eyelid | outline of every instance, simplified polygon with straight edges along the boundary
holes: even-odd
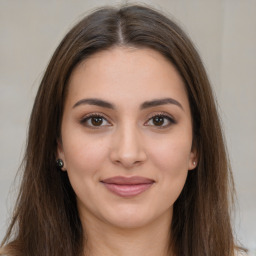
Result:
[[[162,126],[157,127],[156,125],[157,128],[164,128],[168,127],[173,124],[176,124],[177,122],[173,116],[168,113],[164,112],[157,112],[150,114],[148,117],[147,122],[146,120],[145,124],[146,126],[150,126],[146,124],[147,123],[153,118],[159,116],[163,117],[168,119],[170,123],[169,125],[164,126],[160,127]]]
[[[83,116],[79,121],[81,124],[91,128],[98,129],[102,127],[111,126],[113,125],[109,117],[104,114],[100,112],[91,112],[93,113],[89,113]],[[156,112],[152,113],[148,116],[147,121],[143,124],[146,126],[152,126],[154,125],[149,125],[147,124],[151,119],[155,117],[160,116],[164,118],[168,119],[169,123],[168,125],[160,126],[156,126],[154,127],[161,128],[166,128],[172,125],[177,123],[174,117],[168,113],[164,112],[160,111],[162,112]],[[106,125],[95,126],[91,125],[86,125],[86,120],[87,122],[90,118],[94,118],[92,117],[100,117],[104,119],[108,124]]]
[[[109,124],[110,125],[105,125],[97,127],[98,126],[91,126],[87,125],[87,127],[89,127],[97,129],[101,127],[112,126],[112,124],[109,117],[108,118],[105,114],[98,112],[91,112],[93,113],[89,113],[85,115],[80,119],[80,123],[83,124],[85,124],[87,120],[88,120],[93,117],[100,117],[107,121]]]

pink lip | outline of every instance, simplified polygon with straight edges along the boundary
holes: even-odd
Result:
[[[142,193],[151,187],[151,186],[155,181],[151,179],[146,178],[137,176],[129,177],[117,176],[111,178],[105,179],[101,181],[105,186],[108,190],[119,196],[124,197],[130,197],[138,195]]]

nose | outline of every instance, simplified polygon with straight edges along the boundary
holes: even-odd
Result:
[[[110,154],[110,158],[113,163],[116,164],[120,165],[127,169],[130,169],[141,164],[145,162],[147,158],[147,155],[145,150],[145,146],[143,142],[142,136],[138,130],[134,127],[131,125],[116,130],[114,135],[113,136],[112,145]]]

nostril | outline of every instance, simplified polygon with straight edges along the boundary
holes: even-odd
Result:
[[[142,164],[147,158],[146,152],[143,143],[141,143],[141,138],[137,132],[137,131],[132,128],[128,129],[126,125],[125,129],[121,129],[115,133],[115,137],[113,137],[112,144],[110,150],[110,158],[112,162],[119,165],[123,165],[125,168],[129,168]]]
[[[116,157],[113,157],[112,155],[112,161],[114,164],[122,166],[129,169],[135,166],[137,166],[143,164],[145,161],[146,157],[141,157],[138,155],[131,155],[121,156],[116,155]]]

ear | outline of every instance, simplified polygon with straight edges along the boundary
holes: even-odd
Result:
[[[64,164],[62,168],[61,169],[62,171],[66,171],[65,155],[64,154],[63,147],[61,139],[57,139],[57,149],[56,158],[57,156],[56,160],[59,159],[61,159],[62,160]]]
[[[196,148],[194,147],[191,151],[190,153],[188,166],[188,170],[192,170],[196,168],[198,164],[198,156]]]

